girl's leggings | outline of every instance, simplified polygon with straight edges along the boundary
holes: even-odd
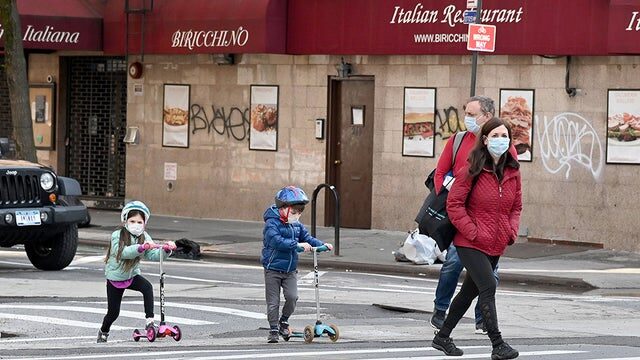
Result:
[[[476,297],[479,298],[478,302],[489,337],[495,347],[503,342],[498,326],[497,314],[495,302],[495,296],[497,284],[493,273],[499,260],[499,256],[490,256],[478,250],[470,248],[457,247],[457,251],[461,261],[467,271],[466,275],[460,290],[452,302],[447,316],[440,332],[443,336],[449,336],[451,332],[468,309]]]
[[[124,289],[117,288],[111,284],[108,280],[106,285],[107,291],[108,310],[105,316],[100,330],[104,333],[108,333],[112,324],[116,320],[119,315],[122,298],[123,294],[126,289],[129,289],[141,292],[143,295],[146,318],[154,318],[154,311],[153,288],[151,283],[143,277],[137,274],[128,288]]]

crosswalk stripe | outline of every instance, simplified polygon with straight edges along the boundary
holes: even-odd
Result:
[[[294,358],[301,357],[308,357],[317,356],[326,357],[334,355],[363,354],[388,353],[426,351],[438,351],[432,348],[423,348],[422,350],[410,349],[376,349],[348,350],[326,351],[327,350],[274,353],[243,354],[239,355],[232,355],[210,356],[192,358],[192,360],[221,360],[244,359],[290,357]],[[520,356],[546,356],[584,353],[584,351],[574,351],[569,350],[565,351],[533,351],[520,353]],[[424,360],[447,360],[452,358],[450,356],[442,355],[434,355],[430,356],[410,357],[399,358],[397,357],[382,359],[377,358],[374,360],[392,360],[401,359]],[[456,357],[456,359],[467,359],[488,358],[492,357],[490,353],[484,353],[480,354],[472,354]],[[361,360],[372,360],[369,356]],[[467,350],[470,347],[460,347]]]
[[[77,312],[101,314],[106,314],[106,308],[97,308],[74,306],[43,305],[38,305],[4,304],[0,304],[0,309],[21,309],[44,310],[66,311],[71,312]],[[206,321],[190,319],[172,316],[166,316],[166,321],[187,325],[213,325],[218,323]],[[142,313],[133,311],[121,310],[120,312],[120,316],[137,319],[142,319]],[[155,318],[158,322],[161,318],[157,316]]]
[[[181,303],[169,302],[165,302],[165,306],[172,307],[180,308],[190,310],[197,310],[206,312],[219,313],[243,317],[262,320],[266,319],[266,315],[262,313],[253,312],[247,311],[224,307],[202,305]],[[142,304],[142,301],[128,301],[122,303],[133,304]]]
[[[565,355],[583,353],[586,351],[574,351],[568,350],[566,351],[540,351],[520,352],[518,357],[533,356],[542,356]],[[404,357],[382,358],[375,358],[375,360],[444,360],[451,359],[451,356],[441,355],[434,355],[432,356]],[[490,358],[492,354],[488,353],[484,353],[480,354],[467,354],[454,358],[457,359],[467,359]],[[357,359],[358,360],[371,360],[371,358],[367,358]],[[210,360],[214,360],[218,358],[208,358]],[[198,360],[205,360],[202,358]],[[611,359],[605,359],[608,360],[613,360]]]
[[[4,319],[8,319],[21,320],[35,322],[58,325],[62,325],[86,328],[98,329],[100,325],[99,323],[95,323],[73,320],[52,317],[38,316],[18,314],[0,313],[0,318]],[[112,326],[112,330],[130,330],[135,329],[132,327]]]
[[[77,257],[72,261],[71,266],[81,264],[96,262],[100,261],[100,262],[104,261],[105,257],[104,255],[99,255],[101,256],[93,256]]]
[[[56,341],[66,340],[87,339],[96,339],[96,336],[77,336],[75,337],[62,337],[40,338],[28,338],[8,339],[4,339],[3,338],[2,343],[12,343],[29,342],[33,342]]]

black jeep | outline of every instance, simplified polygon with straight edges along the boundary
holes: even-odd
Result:
[[[43,270],[61,270],[70,264],[76,253],[78,242],[78,224],[86,220],[88,216],[87,209],[77,198],[81,193],[80,185],[76,180],[56,175],[51,168],[25,161],[7,159],[1,155],[9,153],[9,145],[7,139],[0,140],[0,247],[10,247],[17,244],[23,244],[29,259],[36,268]]]

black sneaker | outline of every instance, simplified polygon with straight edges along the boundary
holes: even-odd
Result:
[[[499,360],[514,359],[518,357],[519,355],[518,351],[514,349],[506,343],[502,343],[493,349],[491,357],[492,360]]]
[[[282,321],[280,322],[279,323],[279,330],[278,328],[279,333],[283,338],[287,338],[290,337],[290,333],[289,326],[288,322]]]
[[[444,323],[446,315],[446,311],[438,310],[434,310],[434,312],[430,320],[430,323],[433,328],[439,330],[441,329]]]
[[[267,340],[268,340],[268,343],[278,343],[279,339],[279,334],[277,329],[272,329],[274,330],[270,330]]]
[[[109,333],[104,333],[100,330],[99,329],[97,339],[97,343],[106,343],[109,335]]]
[[[453,341],[453,339],[449,337],[441,337],[436,335],[432,342],[432,347],[443,352],[448,356],[463,356],[463,350],[457,348]]]
[[[483,321],[479,323],[476,323],[475,328],[475,334],[482,335],[487,335],[488,333]]]

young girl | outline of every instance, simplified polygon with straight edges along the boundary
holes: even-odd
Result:
[[[119,316],[121,301],[125,288],[141,292],[143,294],[146,319],[146,329],[154,326],[154,309],[153,288],[150,282],[140,275],[139,263],[142,256],[148,260],[159,261],[160,256],[168,257],[170,253],[166,253],[161,249],[144,250],[141,245],[145,243],[153,243],[152,238],[144,231],[150,216],[149,208],[141,201],[133,201],[126,204],[121,213],[121,219],[124,225],[112,233],[110,246],[105,257],[105,268],[108,308],[101,327],[98,332],[97,343],[107,342],[111,325]]]

